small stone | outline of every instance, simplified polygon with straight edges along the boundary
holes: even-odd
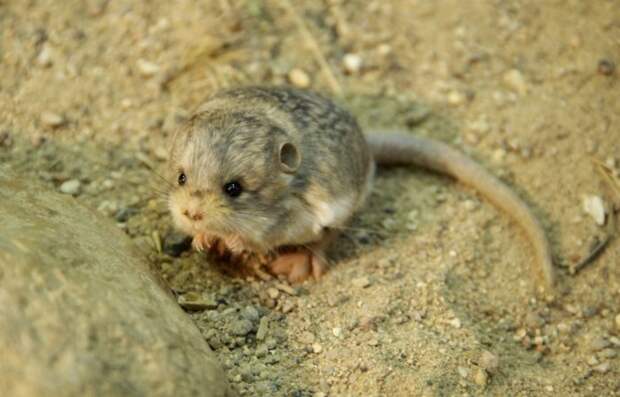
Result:
[[[340,337],[342,334],[342,328],[338,327],[336,327],[332,329],[332,332],[335,337]]]
[[[493,160],[498,163],[503,162],[507,154],[506,150],[502,148],[497,148],[499,149],[494,150],[492,154]]]
[[[486,386],[486,385],[488,381],[488,375],[486,371],[482,369],[478,368],[474,373],[474,382],[477,384],[481,386]]]
[[[525,322],[526,326],[530,329],[539,329],[543,326],[545,325],[545,320],[536,313],[532,312],[530,312],[526,315]]]
[[[511,69],[504,74],[503,79],[504,83],[510,88],[518,94],[523,95],[527,93],[527,86],[523,74],[519,70],[515,69]]]
[[[447,100],[450,105],[454,106],[458,106],[464,103],[465,99],[465,95],[459,91],[453,90],[448,95]]]
[[[61,193],[73,195],[75,196],[79,194],[81,190],[81,183],[79,180],[75,179],[71,179],[64,182],[60,185],[59,189]]]
[[[268,332],[269,320],[267,316],[263,316],[260,321],[256,335],[256,339],[260,341],[264,340]]]
[[[458,367],[457,370],[458,374],[463,378],[465,379],[468,378],[469,374],[469,370],[467,368],[463,367]]]
[[[499,367],[499,357],[491,352],[484,350],[479,359],[479,365],[491,374],[496,372]]]
[[[591,350],[596,352],[604,349],[610,346],[611,344],[609,341],[604,338],[600,337],[596,337],[591,341],[590,346]]]
[[[588,365],[593,366],[597,365],[599,364],[599,360],[595,357],[597,356],[590,356],[586,361]]]
[[[247,305],[241,312],[241,316],[247,320],[254,322],[258,320],[260,316],[259,313],[255,307]]]
[[[271,299],[276,299],[279,297],[280,293],[278,289],[271,287],[267,289],[267,293],[268,295]]]
[[[165,254],[171,256],[174,258],[180,257],[183,252],[188,251],[192,248],[192,238],[182,233],[174,231],[175,232],[168,233],[164,239],[164,243],[162,249]]]
[[[461,328],[461,323],[460,319],[455,317],[449,321],[449,324],[455,328]]]
[[[293,68],[288,74],[288,78],[291,83],[295,86],[299,88],[309,88],[311,81],[309,76],[304,70],[297,68]]]
[[[607,373],[610,369],[610,363],[607,361],[593,367],[593,371],[601,373]]]
[[[297,291],[292,287],[290,285],[278,282],[274,284],[277,289],[292,296],[296,296],[297,295]]]
[[[322,346],[318,343],[313,343],[312,346],[312,351],[316,354],[318,354],[322,352]]]
[[[368,277],[364,276],[362,277],[356,278],[352,280],[352,285],[358,288],[365,288],[371,285],[371,283]]]
[[[180,306],[184,309],[190,311],[201,311],[210,309],[211,310],[217,308],[217,302],[209,299],[205,299],[201,293],[195,292],[189,292],[179,296],[177,300]]]
[[[286,300],[282,306],[282,313],[286,314],[294,310],[296,306],[297,306],[295,302],[290,300]]]
[[[112,201],[104,200],[98,205],[97,210],[102,213],[108,216],[111,216],[115,214],[118,210],[118,205],[117,203]]]
[[[362,59],[359,55],[351,53],[347,53],[343,58],[343,65],[346,72],[352,74],[358,73],[361,69],[363,63]]]
[[[40,119],[43,125],[50,128],[57,128],[61,126],[65,123],[65,121],[64,117],[56,113],[46,111],[41,114]]]
[[[609,359],[615,358],[617,355],[616,351],[611,348],[606,348],[598,353],[598,354],[600,358]]]
[[[253,324],[251,321],[243,319],[239,319],[239,320],[232,322],[230,329],[232,334],[236,336],[244,336],[251,332],[253,328]]]
[[[36,59],[37,64],[42,67],[50,67],[53,63],[53,52],[49,45],[48,44],[44,44]]]
[[[137,63],[136,63],[139,73],[144,77],[151,77],[155,75],[159,72],[160,68],[157,64],[148,61],[143,59],[138,59]]]
[[[605,218],[606,216],[604,202],[600,196],[593,195],[589,195],[584,197],[583,206],[584,211],[592,217],[597,225],[601,226],[605,224]]]
[[[613,61],[606,59],[601,59],[598,63],[598,65],[597,70],[599,74],[606,76],[610,76],[614,73],[615,69],[615,65]]]
[[[618,331],[620,331],[620,314],[617,314],[615,317],[615,326]]]

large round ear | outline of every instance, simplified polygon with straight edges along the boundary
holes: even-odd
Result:
[[[279,152],[279,160],[280,166],[283,171],[287,173],[294,173],[299,167],[301,163],[301,156],[297,147],[297,146],[289,142],[287,142],[280,145]]]

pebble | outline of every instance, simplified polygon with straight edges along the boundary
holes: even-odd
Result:
[[[53,63],[53,53],[49,45],[45,43],[42,47],[42,48],[37,57],[36,61],[39,66],[46,67],[50,67]]]
[[[447,100],[450,105],[454,106],[458,106],[464,103],[465,101],[465,95],[459,91],[453,90],[448,95]]]
[[[212,299],[205,299],[201,293],[195,292],[189,292],[180,296],[176,299],[181,307],[187,310],[193,311],[212,310],[217,308],[217,302]]]
[[[276,299],[278,298],[280,294],[279,290],[273,287],[269,287],[266,292],[271,299]]]
[[[449,321],[449,324],[455,328],[461,328],[461,323],[460,319],[455,317]]]
[[[458,374],[463,378],[467,378],[469,375],[469,371],[467,368],[463,367],[458,367],[457,370]]]
[[[342,334],[342,328],[338,327],[336,327],[332,329],[332,332],[335,337],[340,337]]]
[[[605,222],[605,208],[603,200],[600,196],[593,195],[589,195],[584,197],[583,206],[584,211],[592,217],[597,225],[602,226]]]
[[[321,353],[323,349],[321,345],[318,343],[313,343],[312,346],[312,351],[316,354],[317,354]]]
[[[256,335],[256,339],[260,341],[264,340],[268,332],[269,320],[267,316],[263,316],[260,321]]]
[[[309,76],[304,70],[297,68],[293,68],[288,74],[288,78],[291,83],[295,86],[299,88],[309,88],[311,81]]]
[[[297,291],[292,287],[290,285],[278,282],[274,284],[277,289],[292,296],[296,296],[297,295]]]
[[[490,373],[495,373],[499,367],[499,357],[491,352],[484,350],[479,359],[479,365],[483,368]]]
[[[286,300],[282,306],[282,313],[286,314],[292,311],[296,307],[296,303],[295,302],[290,300]]]
[[[532,312],[530,312],[526,315],[525,322],[526,326],[531,329],[538,329],[545,325],[545,320],[537,314]]]
[[[243,310],[242,309],[241,316],[245,319],[253,322],[258,321],[260,316],[258,311],[255,307],[247,305]]]
[[[620,314],[617,314],[615,317],[615,326],[618,331],[620,331]]]
[[[56,113],[46,111],[41,114],[40,119],[43,125],[50,128],[57,128],[61,126],[65,123],[65,121],[64,117]]]
[[[610,369],[610,363],[607,361],[593,367],[592,369],[597,372],[602,373],[607,373]]]
[[[348,53],[343,57],[343,65],[346,72],[352,74],[358,73],[361,69],[363,62],[362,58],[358,54]]]
[[[138,59],[136,63],[139,73],[144,77],[151,77],[158,73],[160,69],[160,67],[156,64],[152,62],[148,61],[144,59]]]
[[[79,194],[81,190],[81,183],[79,180],[75,179],[71,179],[64,182],[60,185],[59,189],[62,193],[66,194],[75,195],[74,196]]]
[[[356,278],[352,280],[352,285],[358,288],[365,288],[371,285],[371,283],[368,277],[364,276],[362,277]]]
[[[231,333],[236,336],[244,336],[251,332],[253,328],[253,324],[251,321],[244,319],[239,319],[237,320],[232,322],[230,326]]]
[[[598,63],[598,65],[597,70],[599,74],[607,76],[611,76],[614,73],[615,69],[615,65],[613,61],[606,59],[601,59]]]
[[[599,357],[607,359],[615,358],[617,355],[616,351],[611,348],[607,348],[599,352]]]
[[[480,368],[475,371],[474,376],[474,382],[477,384],[481,386],[485,386],[487,383],[488,379],[488,375],[486,371]]]
[[[97,210],[108,216],[111,216],[115,214],[118,210],[118,205],[117,203],[112,201],[104,200],[98,205]]]
[[[511,69],[504,74],[503,79],[504,83],[510,88],[518,94],[523,95],[527,93],[527,85],[524,78],[522,73],[516,69]]]
[[[596,337],[591,341],[590,346],[591,350],[596,352],[607,348],[612,344],[604,338],[600,337]]]

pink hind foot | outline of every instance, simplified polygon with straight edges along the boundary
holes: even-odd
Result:
[[[283,253],[267,265],[269,269],[274,275],[285,275],[291,283],[300,283],[312,276],[317,280],[322,276],[325,270],[325,262],[317,256],[310,253],[305,250]]]

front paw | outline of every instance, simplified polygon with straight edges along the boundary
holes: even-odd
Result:
[[[192,242],[192,246],[195,250],[200,252],[207,251],[211,250],[216,244],[218,240],[217,237],[212,236],[205,233],[197,233],[193,238]]]

